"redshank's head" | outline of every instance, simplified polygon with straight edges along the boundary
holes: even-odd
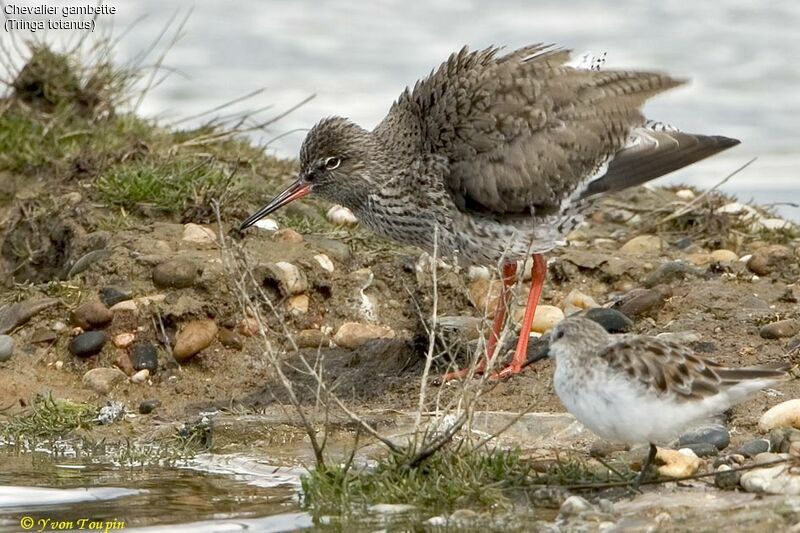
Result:
[[[365,200],[372,184],[369,169],[375,152],[372,138],[370,133],[347,119],[339,117],[333,117],[322,120],[310,130],[303,143],[300,153],[300,170],[297,179],[267,204],[243,222],[239,230],[245,229],[285,205],[295,200],[311,194],[345,206],[356,212]]]

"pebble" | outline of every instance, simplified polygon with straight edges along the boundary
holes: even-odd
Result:
[[[603,326],[609,333],[623,333],[628,331],[633,325],[633,321],[617,309],[605,308],[595,308],[586,310],[583,316],[596,322]]]
[[[667,284],[679,280],[683,280],[689,277],[701,277],[705,274],[696,268],[682,261],[669,261],[662,264],[645,279],[644,283],[645,287],[651,288],[661,284]]]
[[[368,507],[368,511],[379,514],[389,514],[406,513],[414,510],[417,508],[413,505],[407,504],[375,504]]]
[[[68,327],[64,322],[60,321],[54,321],[51,326],[52,330],[56,332],[61,332],[65,331]]]
[[[395,337],[394,331],[386,326],[349,322],[342,325],[338,330],[334,336],[333,341],[336,345],[344,348],[353,349],[357,348],[369,341],[375,339],[390,339]]]
[[[151,374],[155,374],[158,369],[158,353],[156,347],[149,343],[138,343],[131,348],[130,355],[130,359],[133,369],[137,371],[148,370]]]
[[[132,375],[130,379],[132,383],[139,384],[146,382],[150,376],[150,371],[146,368],[139,371]]]
[[[478,279],[468,286],[468,298],[471,304],[481,313],[489,318],[493,317],[502,289],[502,283],[498,280]]]
[[[121,348],[125,348],[132,344],[135,340],[135,334],[127,332],[128,333],[121,333],[113,337],[112,341],[115,346]]]
[[[128,353],[124,351],[120,351],[114,360],[113,364],[129,376],[133,375],[135,372]]]
[[[626,242],[620,249],[621,252],[632,254],[653,253],[660,252],[668,247],[667,243],[658,236],[645,234],[647,235],[640,235]]]
[[[591,443],[589,450],[589,455],[592,457],[606,457],[614,453],[628,450],[628,446],[625,444],[617,442],[613,442],[602,440]]]
[[[282,293],[287,296],[299,294],[305,292],[308,288],[308,282],[306,276],[296,265],[286,262],[278,262],[278,263],[267,265],[267,269],[266,276],[276,281]]]
[[[740,481],[741,486],[748,492],[757,493],[795,495],[800,494],[800,475],[794,473],[794,469],[790,468],[787,464],[777,464],[777,465],[753,469],[742,473]],[[762,454],[758,457],[765,456],[777,456],[774,458],[789,458],[789,454]]]
[[[759,431],[766,432],[776,428],[788,427],[789,428],[800,428],[800,399],[793,399],[777,404],[771,408],[762,415],[758,423]]]
[[[731,490],[735,489],[739,486],[742,472],[740,471],[733,471],[731,466],[723,464],[717,467],[714,479],[715,486],[723,490]]]
[[[761,453],[769,452],[771,449],[770,440],[761,438],[763,439],[753,439],[745,442],[737,448],[736,453],[740,454],[746,457],[753,457]]]
[[[591,503],[583,497],[575,495],[567,497],[561,505],[559,511],[559,517],[563,519],[567,519],[580,516],[580,514],[594,509]]]
[[[152,399],[143,401],[139,405],[138,410],[140,414],[148,414],[152,413],[155,409],[161,405],[161,401],[157,399]]]
[[[167,261],[159,264],[153,269],[152,278],[155,285],[160,288],[184,288],[191,287],[194,283],[198,275],[199,270],[195,263],[186,259],[179,258]]]
[[[138,307],[135,301],[131,300],[127,300],[118,303],[111,306],[110,310],[115,313],[124,311],[128,311],[133,312],[137,311]]]
[[[173,353],[176,360],[180,362],[186,361],[207,347],[213,342],[218,330],[217,326],[213,320],[205,319],[207,320],[197,320],[187,323],[183,329],[177,334]]]
[[[769,245],[755,250],[747,262],[747,268],[752,272],[761,276],[765,276],[775,271],[780,271],[786,269],[794,260],[790,249],[785,246],[784,245]]]
[[[218,336],[220,343],[224,346],[236,350],[241,350],[243,347],[243,343],[241,337],[234,331],[230,329],[226,328],[220,328],[218,332]]]
[[[562,307],[565,315],[569,316],[586,309],[594,308],[598,308],[601,306],[592,297],[574,288],[564,299]]]
[[[260,328],[258,322],[255,318],[249,317],[244,317],[239,323],[236,328],[238,332],[242,335],[246,337],[251,337],[256,335],[260,333]]]
[[[719,450],[724,450],[730,443],[730,434],[728,430],[724,425],[718,424],[713,424],[696,428],[682,434],[678,440],[679,446],[683,447],[690,444],[706,443],[714,445]]]
[[[770,451],[780,453],[785,453],[789,451],[792,444],[796,442],[800,442],[800,430],[790,427],[781,427],[770,430],[767,437],[770,442]]]
[[[333,273],[335,269],[334,265],[331,259],[327,255],[323,254],[317,254],[313,256],[314,259],[319,265],[323,270],[329,273]]]
[[[303,236],[298,232],[290,228],[284,228],[274,232],[271,237],[273,241],[288,244],[301,244],[304,240]]]
[[[792,337],[800,333],[800,321],[790,319],[786,319],[764,325],[759,329],[759,333],[762,338],[769,339],[777,339],[781,338]]]
[[[81,357],[88,357],[96,354],[100,352],[108,339],[108,335],[104,331],[98,330],[81,333],[70,341],[68,349],[74,356]]]
[[[331,344],[329,338],[321,331],[317,329],[304,329],[297,333],[294,338],[296,344],[299,349],[306,348],[312,348],[327,347]]]
[[[217,237],[214,231],[203,226],[193,223],[186,223],[184,227],[182,239],[185,242],[190,242],[200,244],[211,244],[216,242]]]
[[[689,344],[697,342],[701,340],[701,335],[695,331],[691,330],[686,331],[670,332],[663,332],[656,335],[656,337],[662,340],[679,344]]]
[[[34,343],[48,343],[52,342],[57,339],[58,336],[57,333],[48,328],[41,327],[35,329],[32,333],[29,339],[29,342]]]
[[[314,236],[307,236],[306,238],[318,251],[323,252],[333,259],[341,263],[349,262],[352,258],[352,254],[349,246],[340,240],[325,238]]]
[[[287,302],[287,309],[289,313],[293,316],[299,316],[307,313],[309,308],[309,299],[307,295],[303,294],[299,294],[290,298]]]
[[[751,216],[757,216],[758,212],[752,207],[738,202],[731,202],[721,207],[716,211],[719,213],[724,213],[742,216],[742,215]]]
[[[760,218],[757,223],[762,227],[766,229],[774,230],[789,229],[792,227],[792,223],[787,220],[779,218]]]
[[[358,219],[349,209],[340,205],[334,205],[327,211],[326,216],[329,221],[334,224],[354,225],[358,224]]]
[[[680,199],[685,201],[689,201],[693,200],[696,196],[694,192],[690,189],[682,189],[676,192],[676,196]]]
[[[106,306],[111,307],[117,304],[132,299],[132,293],[130,290],[116,286],[105,286],[99,292],[100,299]]]
[[[277,222],[273,219],[267,218],[263,218],[254,223],[255,227],[268,231],[274,231],[278,230],[279,226]]]
[[[711,260],[718,263],[725,264],[732,263],[738,261],[739,257],[735,252],[725,249],[718,249],[711,252],[710,256]]]
[[[662,464],[658,468],[659,474],[666,477],[676,478],[688,476],[695,474],[699,468],[702,462],[693,451],[685,448],[677,451],[668,449],[658,448],[656,460]]]
[[[0,309],[0,334],[5,334],[24,324],[31,318],[40,312],[59,303],[59,300],[55,298],[46,298],[37,300],[28,300],[9,305]]]
[[[531,328],[531,332],[545,333],[554,327],[566,317],[564,313],[559,307],[548,305],[539,305],[536,308]],[[517,311],[518,318],[518,322],[522,321],[524,309],[519,307]]]
[[[75,309],[72,314],[72,323],[84,329],[89,329],[102,328],[111,322],[113,318],[113,314],[106,305],[99,301],[94,301],[86,302]]]
[[[622,303],[616,308],[623,314],[632,319],[636,317],[649,314],[662,306],[669,293],[665,290],[649,289],[638,289],[629,293],[630,297],[622,300]]]
[[[86,372],[82,379],[83,385],[95,392],[99,394],[107,394],[118,384],[128,378],[123,372],[116,368],[101,367],[92,369]]]
[[[11,336],[7,335],[0,335],[0,362],[4,362],[9,361],[12,356],[14,351],[15,341]]]
[[[709,457],[718,455],[719,451],[713,444],[705,442],[698,442],[700,443],[687,444],[681,448],[690,450],[698,457]]]

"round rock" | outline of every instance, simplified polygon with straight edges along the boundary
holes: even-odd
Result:
[[[695,474],[701,465],[701,461],[694,452],[688,449],[683,449],[679,451],[659,448],[657,454],[657,460],[663,463],[658,468],[659,475],[675,478],[689,476]]]
[[[625,253],[635,254],[648,253],[657,253],[667,248],[667,243],[659,237],[654,235],[640,235],[626,242],[619,250]]]
[[[158,287],[163,288],[186,288],[192,286],[198,276],[199,270],[197,266],[191,261],[184,259],[174,259],[161,263],[155,267],[152,275],[154,284]]]
[[[777,339],[781,338],[792,337],[800,333],[800,322],[792,319],[786,319],[764,325],[760,328],[759,333],[762,338],[769,339]]]
[[[7,335],[0,335],[0,362],[4,362],[9,360],[13,354],[15,344],[14,340],[11,336]]]
[[[585,311],[583,316],[598,323],[602,326],[610,333],[620,333],[627,332],[633,325],[633,321],[624,314],[616,309],[604,308],[593,308]]]
[[[769,431],[775,428],[800,428],[800,399],[793,399],[781,403],[774,406],[764,413],[759,420],[758,427],[760,431],[765,432]]]
[[[99,394],[108,394],[116,385],[125,380],[127,376],[123,372],[116,368],[95,368],[86,372],[82,379],[82,383],[88,388]]]
[[[75,356],[80,357],[88,357],[96,354],[100,352],[108,339],[108,335],[103,331],[87,331],[75,337],[69,344],[68,350]]]
[[[72,320],[74,324],[84,329],[102,328],[111,322],[113,318],[113,314],[106,305],[99,301],[95,300],[82,304],[73,311]]]
[[[692,430],[685,433],[680,436],[678,441],[680,447],[687,447],[690,445],[705,443],[712,445],[718,450],[724,450],[730,443],[730,434],[726,427],[720,424],[712,424],[714,425],[703,426]]]
[[[236,350],[241,350],[243,347],[242,339],[237,333],[232,330],[228,328],[220,328],[218,333],[218,337],[220,341],[223,346]]]
[[[140,414],[149,414],[155,410],[155,409],[161,405],[160,400],[156,399],[147,400],[140,402],[138,410]]]
[[[735,452],[746,457],[754,457],[760,453],[771,452],[771,445],[769,439],[753,439],[743,443]]]
[[[387,327],[373,324],[365,324],[349,322],[342,325],[336,333],[333,339],[336,345],[344,348],[353,349],[357,348],[369,341],[376,339],[387,339],[396,337],[394,331]]]
[[[181,362],[186,361],[210,345],[213,341],[217,334],[218,328],[213,320],[197,320],[188,323],[177,335],[173,353],[175,359]]]
[[[116,286],[106,286],[101,289],[99,295],[100,295],[100,299],[106,306],[111,307],[121,302],[129,300],[132,298],[132,293],[130,290]]]
[[[158,368],[158,356],[157,349],[152,344],[146,343],[138,343],[131,348],[130,359],[133,367],[135,371],[148,370],[150,374],[154,374]]]

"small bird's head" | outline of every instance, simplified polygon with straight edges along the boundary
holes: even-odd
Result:
[[[240,231],[252,225],[260,219],[292,201],[310,194],[345,206],[357,212],[365,201],[372,184],[369,169],[375,150],[371,134],[348,119],[337,117],[331,117],[321,121],[310,130],[303,143],[300,152],[300,169],[297,179],[265,206],[242,223]]]
[[[556,325],[549,333],[550,342],[548,350],[550,357],[557,359],[562,353],[582,353],[589,349],[602,346],[607,340],[609,335],[605,328],[596,322],[587,318],[579,317],[565,319]]]

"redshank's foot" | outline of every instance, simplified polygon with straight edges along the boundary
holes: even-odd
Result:
[[[471,372],[471,368],[462,369],[444,374],[441,378],[435,378],[431,383],[435,386],[440,386],[451,381],[464,379],[469,376]],[[484,369],[484,365],[481,365],[481,367],[476,369],[473,373],[474,377],[482,374]]]

